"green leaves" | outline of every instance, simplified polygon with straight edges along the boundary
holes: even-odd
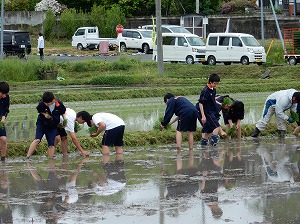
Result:
[[[291,111],[290,114],[290,116],[294,121],[299,122],[299,114],[293,111]]]
[[[88,129],[89,134],[91,134],[97,131],[98,129],[98,127],[96,126],[92,126],[88,128]]]

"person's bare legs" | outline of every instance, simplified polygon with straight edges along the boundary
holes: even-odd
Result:
[[[62,153],[65,157],[68,153],[68,141],[67,136],[63,136],[62,138],[61,136],[61,145]]]
[[[123,147],[121,146],[115,146],[116,154],[122,154],[123,152]]]
[[[1,153],[1,157],[6,157],[7,149],[7,137],[5,136],[1,136],[0,139],[0,145]]]
[[[177,149],[180,149],[181,151],[182,147],[182,133],[180,131],[176,131],[176,139]]]
[[[102,145],[102,154],[105,155],[109,155],[110,154],[110,150],[109,146]]]
[[[238,127],[236,130],[236,135],[238,139],[241,139],[241,127]]]
[[[55,150],[55,147],[53,146],[48,146],[48,155],[50,159],[53,159],[54,154]]]
[[[189,146],[189,150],[193,150],[194,140],[193,136],[193,132],[187,131],[188,140]]]
[[[34,139],[30,145],[29,149],[27,153],[27,156],[25,157],[29,158],[35,150],[37,146],[40,142],[40,139],[35,139],[35,141]]]

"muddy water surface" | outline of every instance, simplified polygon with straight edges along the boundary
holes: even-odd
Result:
[[[229,142],[222,140],[216,148],[204,148],[196,147],[193,152],[185,149],[178,153],[174,145],[144,148],[135,148],[125,149],[124,155],[117,155],[113,153],[109,156],[103,156],[95,152],[88,158],[84,158],[78,154],[72,154],[67,157],[56,156],[55,160],[49,160],[45,157],[33,157],[31,161],[24,161],[23,158],[9,159],[0,168],[1,173],[0,216],[2,222],[17,223],[97,223],[105,224],[118,223],[128,224],[139,223],[164,224],[200,223],[204,224],[219,223],[235,223],[239,224],[248,223],[299,223],[300,195],[300,176],[299,172],[300,160],[300,139],[288,138],[284,140],[275,138],[256,140],[244,139],[240,142],[233,141]]]

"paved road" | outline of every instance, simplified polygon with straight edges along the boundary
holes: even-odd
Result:
[[[102,55],[92,56],[93,55],[87,56],[70,56],[62,54],[63,55],[53,56],[45,56],[45,60],[50,60],[54,58],[55,58],[57,62],[68,61],[81,61],[90,59],[97,60],[108,61],[112,61],[117,60],[120,56],[115,55],[111,56],[106,56]],[[123,54],[122,56],[130,58],[137,58],[141,60],[142,61],[152,61],[152,54]],[[39,56],[35,55],[31,55],[28,57],[34,57],[39,58]]]

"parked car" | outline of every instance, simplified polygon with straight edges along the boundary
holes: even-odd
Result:
[[[250,63],[256,63],[260,65],[266,61],[266,55],[265,50],[253,36],[249,34],[239,33],[210,33],[207,38],[206,45],[206,54],[205,59],[207,64],[214,65],[219,62],[223,62],[225,65],[229,65],[232,63],[240,63],[244,65],[248,65]]]
[[[77,47],[78,50],[82,50],[86,48],[93,50],[94,49],[99,49],[99,45],[101,41],[107,41],[109,46],[109,48],[113,48],[113,45],[117,44],[117,39],[115,38],[99,38],[99,31],[98,27],[81,27],[76,30],[72,37],[72,45],[73,47]]]
[[[176,25],[161,25],[162,31],[162,33],[186,33],[190,34],[192,32],[190,32],[186,29],[184,27]],[[143,25],[141,28],[143,29],[152,30],[153,30],[153,25]]]
[[[205,44],[202,39],[198,36],[194,34],[188,33],[162,33],[163,60],[164,62],[168,61],[173,63],[180,62],[184,62],[188,64],[193,64],[196,62],[205,62]],[[155,44],[153,52],[153,60],[157,61],[157,47]]]
[[[120,51],[124,52],[128,49],[137,49],[147,54],[154,49],[153,48],[152,32],[151,30],[137,29],[124,29],[124,31],[117,37],[120,49]]]
[[[21,58],[25,57],[25,54],[30,54],[31,52],[31,45],[30,36],[28,31],[14,30],[3,30],[3,52],[4,56],[11,55],[16,55],[20,57]],[[1,34],[0,37],[1,39]]]
[[[284,56],[285,60],[287,60],[290,65],[295,65],[300,62],[300,28],[285,28],[283,32],[284,40]]]

